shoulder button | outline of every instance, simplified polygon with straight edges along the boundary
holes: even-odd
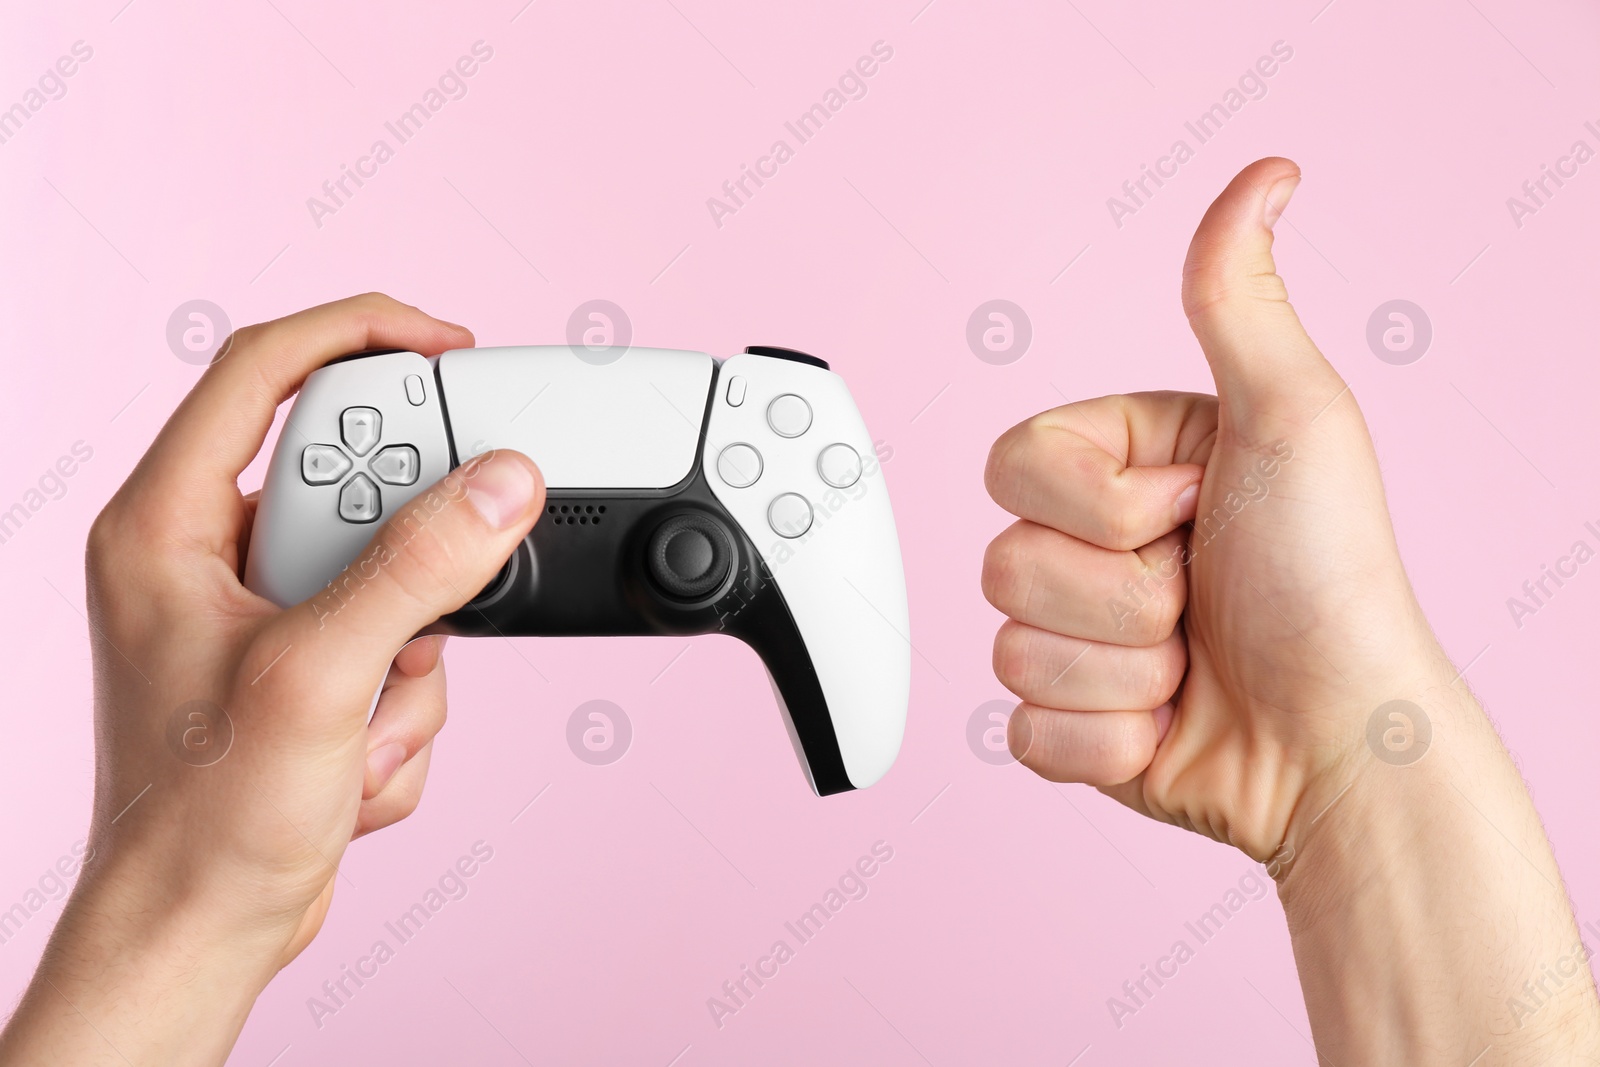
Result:
[[[766,346],[746,346],[745,353],[797,362],[818,367],[825,370],[829,370],[829,364],[820,358],[795,350],[780,347]]]

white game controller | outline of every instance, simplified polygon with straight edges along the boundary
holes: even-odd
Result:
[[[871,785],[888,772],[901,746],[909,697],[911,647],[903,568],[893,515],[875,447],[844,381],[817,358],[784,349],[754,347],[721,362],[704,353],[660,349],[549,346],[455,350],[430,358],[407,352],[362,353],[314,371],[302,388],[273,454],[252,532],[246,570],[247,587],[283,606],[305,600],[335,581],[373,537],[380,521],[423,522],[427,513],[412,499],[460,463],[491,449],[519,450],[539,464],[549,490],[545,513],[491,586],[429,632],[535,636],[729,633],[756,649],[769,671],[792,741],[814,789],[820,796]]]

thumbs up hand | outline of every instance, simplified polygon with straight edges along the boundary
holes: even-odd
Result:
[[[1207,212],[1193,239],[1183,277],[1183,304],[1217,384],[1218,396],[1154,393],[1100,398],[1047,411],[1006,432],[991,451],[985,479],[995,500],[1020,519],[991,543],[983,568],[984,593],[1007,616],[993,653],[998,677],[1024,701],[1011,719],[1008,741],[1019,760],[1048,779],[1093,784],[1136,810],[1236,845],[1260,861],[1277,853],[1301,797],[1347,784],[1334,771],[1348,761],[1374,708],[1451,682],[1454,675],[1418,609],[1398,556],[1370,438],[1352,395],[1300,324],[1272,261],[1272,229],[1300,179],[1290,160],[1265,158],[1240,173]]]
[[[991,495],[1019,519],[990,544],[981,575],[986,597],[1007,616],[994,645],[995,673],[1022,701],[1007,726],[1012,754],[1047,780],[1091,784],[1135,810],[1238,846],[1278,881],[1319,1053],[1327,1063],[1461,1064],[1494,1047],[1499,1064],[1574,1062],[1600,1048],[1600,1008],[1586,967],[1568,965],[1583,948],[1547,839],[1518,773],[1424,620],[1398,556],[1372,443],[1352,394],[1299,323],[1271,257],[1272,229],[1300,178],[1293,162],[1270,157],[1246,167],[1211,206],[1194,235],[1183,274],[1183,305],[1213,374],[1218,395],[1151,393],[1090,399],[1040,414],[1005,433],[992,449],[985,476]],[[1523,983],[1546,960],[1577,976],[1548,997]]]

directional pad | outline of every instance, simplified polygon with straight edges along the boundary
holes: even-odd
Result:
[[[367,405],[344,408],[339,417],[339,434],[344,446],[326,443],[309,444],[302,450],[301,471],[304,482],[313,486],[339,486],[337,508],[340,519],[353,524],[368,524],[378,521],[383,515],[382,495],[379,483],[396,487],[416,486],[422,472],[420,450],[412,444],[394,444],[380,447],[384,418],[378,409]],[[367,457],[364,471],[356,470],[361,457]]]
[[[352,468],[352,462],[337,446],[326,444],[311,444],[304,449],[302,455],[302,475],[305,482],[311,485],[325,485],[335,483]]]
[[[420,469],[420,460],[416,449],[408,445],[398,445],[382,448],[369,463],[369,467],[379,480],[389,485],[406,486],[412,485],[418,480]]]
[[[379,442],[382,418],[378,410],[368,407],[351,407],[341,413],[341,432],[344,442],[356,456],[364,456]]]
[[[339,497],[339,514],[343,520],[353,523],[371,523],[381,515],[381,499],[378,487],[365,474],[358,474],[342,487]]]

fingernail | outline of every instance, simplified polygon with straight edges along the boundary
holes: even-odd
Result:
[[[1196,506],[1200,488],[1199,482],[1195,482],[1184,489],[1175,502],[1173,521],[1175,525],[1181,525],[1193,519],[1196,513]]]
[[[1301,179],[1300,174],[1278,180],[1267,192],[1264,216],[1264,222],[1268,229],[1272,229],[1285,209]]]
[[[447,326],[452,328],[457,331],[463,333],[471,333],[471,331],[465,326],[446,320],[440,320],[440,322]]]
[[[504,529],[516,524],[526,513],[535,491],[535,478],[524,462],[493,463],[484,461],[478,463],[468,475],[470,482],[467,498],[473,507],[493,529]]]
[[[425,671],[419,673],[402,668],[409,675],[419,677],[436,669],[442,657],[445,639],[443,635],[428,635],[413,638],[402,647],[402,653],[413,646],[418,646],[426,650],[432,657]],[[400,659],[399,653],[394,660],[398,666]]]
[[[369,779],[373,784],[370,794],[374,795],[383,789],[405,760],[405,746],[397,741],[382,746],[369,753],[367,760],[367,774]]]
[[[1033,738],[1033,729],[1030,717],[1019,708],[1011,716],[1008,723],[1007,738],[1008,746],[1014,758],[1020,761],[1028,754]]]

